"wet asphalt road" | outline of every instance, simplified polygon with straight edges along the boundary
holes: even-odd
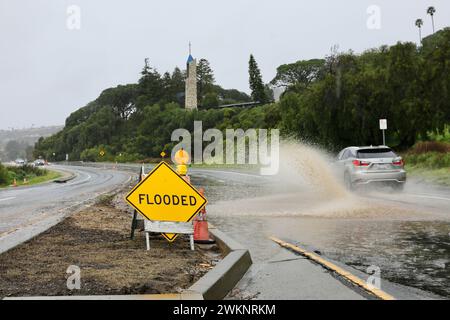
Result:
[[[75,207],[89,202],[100,194],[113,190],[131,178],[129,173],[111,170],[82,167],[51,166],[55,169],[66,173],[70,172],[76,175],[74,179],[60,184],[52,182],[28,187],[11,188],[0,190],[0,252],[4,251],[26,239],[44,230],[61,219]]]

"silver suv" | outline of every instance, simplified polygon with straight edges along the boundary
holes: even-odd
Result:
[[[367,147],[348,147],[344,149],[339,153],[336,164],[339,168],[346,185],[350,190],[354,189],[356,185],[366,185],[376,183],[388,183],[396,189],[402,190],[406,181],[406,172],[404,169],[404,163],[401,157],[397,156],[388,146],[371,146]]]

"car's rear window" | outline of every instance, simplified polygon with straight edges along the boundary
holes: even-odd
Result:
[[[357,158],[363,159],[372,158],[393,158],[398,156],[390,149],[386,148],[383,149],[379,148],[375,148],[373,149],[366,149],[358,150],[357,153]]]

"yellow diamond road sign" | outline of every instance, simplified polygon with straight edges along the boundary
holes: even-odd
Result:
[[[207,201],[191,184],[187,182],[179,175],[165,162],[161,162],[137,185],[134,187],[126,197],[126,201],[147,219],[154,221],[190,222],[201,209],[206,205]],[[176,238],[177,234],[162,234],[167,240],[172,241]]]

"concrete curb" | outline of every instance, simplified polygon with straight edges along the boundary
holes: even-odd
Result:
[[[251,257],[249,251],[233,239],[224,233],[212,226],[209,231],[216,241],[219,247],[226,255],[224,259],[210,271],[189,288],[186,292],[198,293],[202,295],[205,300],[219,300],[224,298],[235,286],[241,279],[250,267],[252,263]]]
[[[48,168],[48,170],[52,170],[58,172],[63,173],[63,176],[59,178],[53,180],[50,182],[57,183],[65,183],[72,180],[77,176],[76,173],[56,168]]]
[[[68,296],[38,296],[16,297],[6,297],[2,300],[204,300],[200,294],[196,293],[184,292],[186,293],[170,294],[153,294],[131,295],[104,295]]]
[[[65,183],[69,181],[74,179],[77,176],[75,175],[71,175],[71,176],[60,178],[52,181],[55,183]]]

